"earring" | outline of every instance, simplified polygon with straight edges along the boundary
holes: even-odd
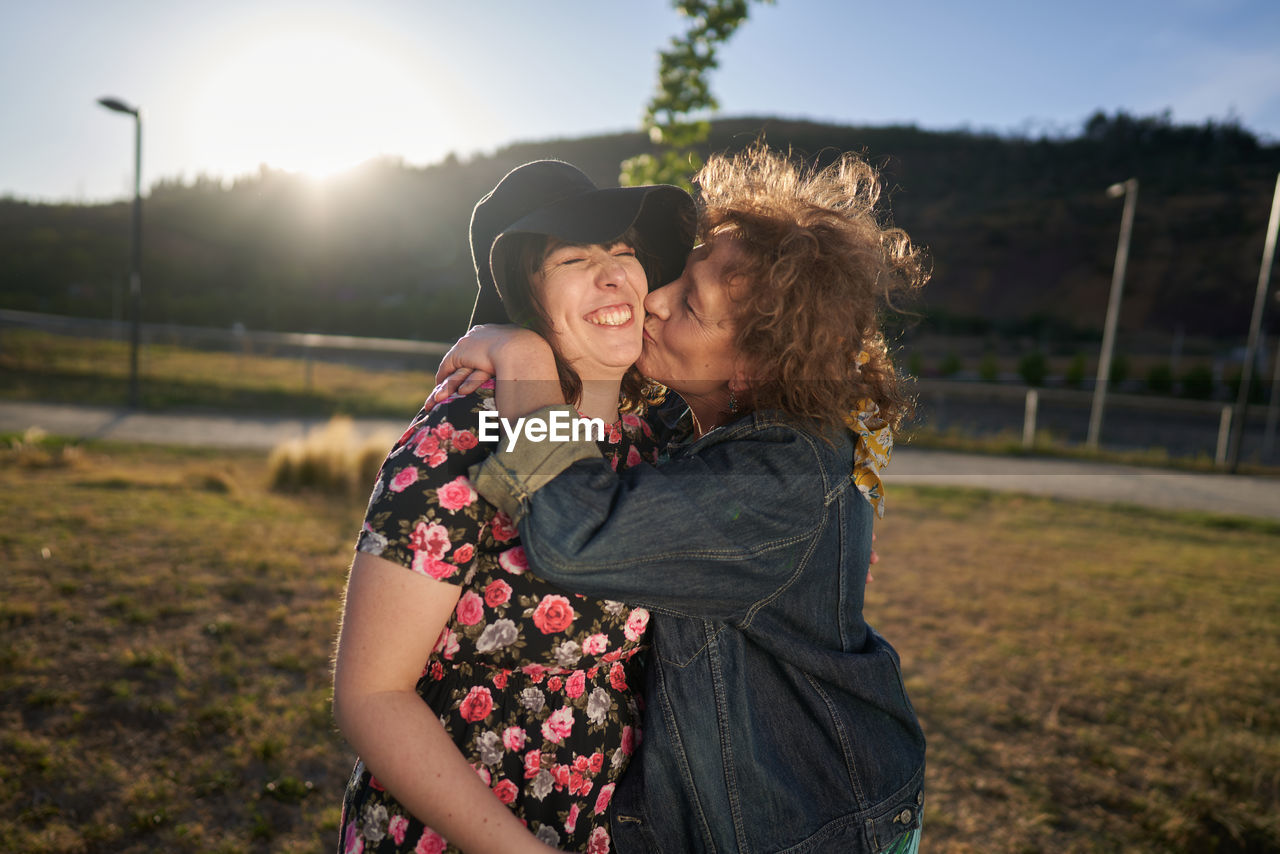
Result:
[[[729,400],[728,405],[730,414],[736,414],[738,410],[738,402],[732,388],[729,389]]]

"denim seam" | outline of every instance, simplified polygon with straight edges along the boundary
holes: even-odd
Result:
[[[842,750],[845,770],[849,778],[851,788],[855,795],[859,808],[865,808],[867,804],[866,795],[861,786],[855,771],[852,747],[849,741],[843,722],[838,715],[834,705],[828,695],[814,679],[809,674],[805,674],[806,679],[815,692],[819,695],[826,706],[833,725],[838,735]]]
[[[684,743],[671,708],[662,668],[657,668],[657,677],[660,682],[658,696],[663,706],[668,730],[677,749],[676,753],[681,775],[698,821],[702,829],[704,842],[713,840],[709,824],[693,780]]]
[[[749,854],[749,850],[742,845],[747,838],[742,813],[741,801],[737,789],[736,782],[728,772],[735,767],[729,728],[726,723],[727,717],[724,692],[724,678],[716,645],[712,641],[718,631],[711,634],[706,645],[712,676],[712,686],[716,707],[717,728],[720,736],[722,767],[726,773],[724,781],[739,854]],[[711,621],[704,621],[704,633],[713,627]]]
[[[760,610],[770,604],[783,594],[797,581],[807,568],[819,541],[822,530],[828,522],[829,514],[824,513],[822,518],[813,531],[810,537],[807,548],[799,560],[793,573],[769,595],[753,604],[748,611],[741,624],[744,629],[749,627],[755,616]]]

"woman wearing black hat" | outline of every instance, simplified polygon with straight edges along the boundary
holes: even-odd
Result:
[[[513,521],[475,493],[466,471],[494,450],[498,437],[492,383],[420,413],[385,460],[372,494],[349,580],[335,667],[334,708],[339,727],[360,756],[344,798],[341,852],[430,851],[611,850],[606,807],[639,739],[636,699],[649,613],[617,602],[588,599],[557,588],[530,574]],[[574,166],[544,160],[514,169],[474,208],[470,238],[480,287],[472,323],[513,321],[534,328],[553,345],[562,390],[581,416],[601,420],[600,448],[616,469],[656,456],[656,444],[639,417],[641,380],[632,367],[640,352],[646,291],[678,276],[693,241],[693,204],[678,187],[598,188]]]

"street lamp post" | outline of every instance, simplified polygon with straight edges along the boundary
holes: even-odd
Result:
[[[1107,313],[1104,326],[1103,338],[1087,436],[1087,447],[1096,450],[1098,446],[1116,332],[1138,190],[1138,181],[1134,177],[1123,182],[1111,185],[1106,192],[1112,198],[1125,197],[1120,234],[1117,249]]]
[[[104,97],[97,100],[99,104],[113,111],[133,116],[135,123],[135,190],[132,217],[130,293],[131,332],[130,376],[129,387],[129,405],[135,408],[139,407],[139,371],[138,367],[140,340],[141,308],[141,157],[142,138],[141,110],[113,97]]]

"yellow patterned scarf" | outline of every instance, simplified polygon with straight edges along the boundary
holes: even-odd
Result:
[[[846,424],[857,436],[854,463],[854,480],[859,489],[872,505],[878,518],[883,518],[884,512],[883,486],[880,473],[881,468],[888,464],[893,449],[893,433],[891,428],[880,416],[876,404],[869,399],[863,399],[856,410],[845,417]]]

